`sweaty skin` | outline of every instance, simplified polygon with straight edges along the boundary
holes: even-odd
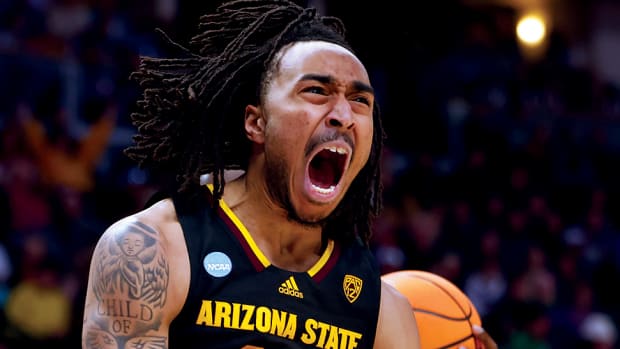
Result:
[[[226,184],[223,199],[248,229],[255,242],[272,264],[289,271],[306,271],[316,263],[322,251],[321,221],[332,213],[368,159],[372,143],[374,95],[365,68],[352,53],[338,45],[319,41],[295,43],[282,49],[276,69],[262,95],[260,105],[246,106],[245,133],[253,144],[252,153],[246,173]],[[165,199],[146,209],[119,221],[105,231],[95,249],[92,260],[85,306],[82,347],[102,349],[137,348],[167,348],[169,326],[184,304],[189,287],[190,265],[182,231],[171,200]],[[380,310],[374,347],[380,349],[419,349],[417,327],[407,299],[382,281]],[[342,174],[334,185],[324,188],[316,185],[309,174],[310,160],[323,149],[346,154]],[[135,246],[123,245],[118,242],[140,242],[139,252]]]

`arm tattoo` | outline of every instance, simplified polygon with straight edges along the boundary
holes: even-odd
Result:
[[[95,253],[95,260],[92,291],[96,299],[96,321],[85,335],[86,348],[92,349],[103,348],[115,343],[118,349],[157,349],[166,348],[165,337],[145,335],[152,330],[158,330],[161,323],[162,309],[166,302],[169,273],[168,262],[160,242],[159,233],[152,228],[140,222],[133,222],[113,234],[103,236],[99,247]]]

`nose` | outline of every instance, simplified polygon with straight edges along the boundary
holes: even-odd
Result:
[[[354,122],[353,112],[350,105],[348,100],[344,96],[340,96],[329,113],[326,120],[328,127],[348,130],[353,128]]]

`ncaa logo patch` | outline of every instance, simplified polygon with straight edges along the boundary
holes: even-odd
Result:
[[[231,272],[232,268],[232,263],[229,257],[225,254],[221,252],[212,252],[207,254],[203,260],[203,267],[207,273],[214,277],[223,277],[227,275]]]

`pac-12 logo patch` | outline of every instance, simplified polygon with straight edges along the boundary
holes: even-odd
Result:
[[[221,252],[211,252],[205,256],[203,261],[203,265],[207,273],[215,277],[223,277],[227,275],[231,272],[232,268],[232,263],[229,257],[225,254]]]
[[[346,274],[343,281],[343,286],[344,294],[348,301],[352,303],[356,300],[361,292],[363,281],[357,277],[352,275]]]

